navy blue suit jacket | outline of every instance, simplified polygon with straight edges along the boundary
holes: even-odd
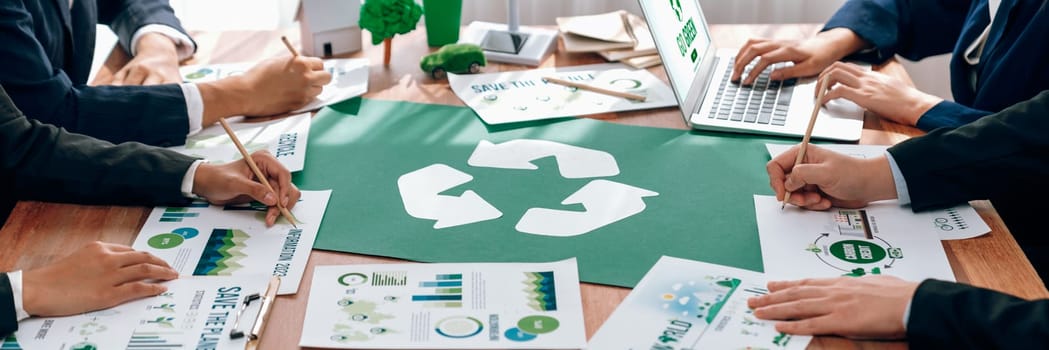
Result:
[[[137,29],[149,24],[162,24],[184,31],[166,0],[74,0],[71,9],[68,0],[0,0],[0,54],[4,63],[0,67],[0,82],[19,108],[30,117],[80,133],[117,143],[134,141],[163,146],[184,144],[189,127],[185,101],[180,87],[175,84],[156,86],[112,86],[94,87],[86,85],[93,57],[96,23],[107,24],[117,33],[123,46],[129,48],[132,35]]]
[[[1044,0],[1003,0],[978,65],[970,66],[964,61],[964,50],[980,35],[990,22],[987,0],[850,0],[828,21],[824,30],[841,27],[850,29],[874,46],[874,50],[865,51],[850,58],[878,64],[896,55],[913,60],[946,53],[953,53],[950,66],[952,91],[955,102],[942,102],[919,118],[917,126],[927,131],[940,127],[957,127],[1030,98],[1049,88],[1049,8]],[[978,85],[973,90],[969,77],[974,69],[978,79]]]

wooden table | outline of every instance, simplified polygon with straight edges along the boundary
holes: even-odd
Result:
[[[19,202],[0,234],[0,271],[30,268],[43,265],[86,243],[97,240],[130,245],[147,218],[150,207],[91,206],[30,202]],[[993,230],[990,234],[977,238],[943,243],[952,267],[959,281],[1007,292],[1026,298],[1048,298],[1049,294],[1040,279],[991,205],[984,200],[973,203],[980,214]],[[423,29],[394,39],[394,57],[391,67],[382,68],[382,47],[368,45],[353,57],[368,57],[372,63],[367,98],[455,105],[463,105],[445,82],[432,80],[418,68],[418,59],[432,50],[426,46]],[[298,294],[279,298],[261,343],[261,349],[291,349],[297,347],[312,279],[313,265],[388,263],[400,260],[325,251],[313,251]],[[289,54],[278,39],[284,33],[291,39],[299,37],[297,30],[283,31],[239,31],[194,34],[200,49],[195,57],[186,64],[248,61]],[[804,38],[817,32],[820,25],[722,25],[711,28],[716,42],[723,47],[739,47],[750,37],[793,39]],[[630,289],[583,283],[582,290],[587,336],[593,334],[628,293]],[[617,123],[687,129],[676,107],[664,109],[594,115],[588,117]],[[916,129],[867,115],[862,136],[862,144],[892,144],[922,133]],[[834,337],[818,337],[809,348],[816,349],[892,349],[907,348],[904,342],[856,342]],[[602,63],[603,59],[593,54],[570,54],[559,51],[542,62],[544,67]],[[118,68],[128,61],[127,55],[117,46],[95,83],[105,83]],[[902,66],[893,61],[875,69],[911,81]],[[528,67],[490,63],[484,70],[488,72],[528,69]],[[649,70],[666,81],[666,74],[660,65]]]

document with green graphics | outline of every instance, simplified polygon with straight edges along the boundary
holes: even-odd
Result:
[[[300,346],[311,347],[357,349],[582,349],[585,345],[585,331],[576,260],[570,259],[551,263],[474,263],[317,266],[314,272]]]
[[[761,273],[718,265],[663,256],[633,290],[592,338],[588,348],[593,350],[636,349],[686,350],[693,349],[804,349],[811,340],[810,336],[793,336],[775,331],[773,322],[756,318],[746,303],[747,298],[767,294],[765,278]]]
[[[260,122],[249,121],[242,118],[229,118],[229,123],[234,132],[247,150],[252,153],[262,150],[268,151],[291,172],[301,171],[304,167],[308,136],[310,131],[311,116],[308,112],[272,121]],[[213,163],[226,163],[242,159],[242,155],[221,125],[216,124],[204,128],[197,133],[187,137],[185,145],[169,147],[171,150],[194,157],[201,158]]]
[[[168,291],[157,296],[137,300],[108,309],[68,317],[33,318],[20,322],[16,336],[17,342],[4,342],[3,349],[64,349],[75,350],[98,349],[244,349],[246,338],[232,339],[228,336],[235,323],[238,309],[247,295],[262,292],[269,278],[265,275],[231,277],[185,277],[164,283]],[[241,321],[241,328],[252,320]]]
[[[281,217],[273,227],[267,228],[265,224],[266,206],[256,203],[223,206],[211,205],[202,201],[195,202],[185,207],[155,207],[151,213],[133,245],[136,250],[149,252],[166,261],[182,275],[207,276],[272,275],[283,278],[278,294],[284,295],[296,293],[332,191],[302,191],[302,197],[291,211],[298,220],[296,228]]]

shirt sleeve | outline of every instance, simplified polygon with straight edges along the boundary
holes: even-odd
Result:
[[[194,198],[196,197],[193,191],[193,186],[195,178],[195,173],[199,166],[204,163],[204,160],[195,160],[190,166],[187,170],[183,178],[181,185],[181,191],[184,196],[188,198]]]
[[[204,104],[199,89],[195,84],[185,83],[180,85],[186,105],[187,117],[189,126],[187,136],[193,135],[199,132],[202,128]]]
[[[917,121],[916,126],[920,129],[927,132],[940,128],[956,128],[965,125],[983,117],[992,114],[991,112],[976,109],[959,104],[955,102],[945,100],[939,103],[929,110],[924,113]]]
[[[17,271],[7,273],[10,282],[16,315],[17,320],[21,321],[30,317],[30,315],[24,310],[22,284],[22,271]]]
[[[135,31],[130,42],[132,46],[128,49],[132,56],[136,55],[136,50],[137,44],[143,35],[150,33],[157,33],[165,36],[172,40],[176,46],[179,61],[185,60],[192,56],[196,50],[196,44],[186,35],[171,26],[160,24],[148,24]]]
[[[886,157],[888,160],[896,190],[898,200],[900,205],[906,205],[910,204],[910,198],[907,186],[906,180],[901,171],[892,154],[886,151]]]

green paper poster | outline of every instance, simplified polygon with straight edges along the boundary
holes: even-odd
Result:
[[[393,257],[426,262],[546,262],[578,257],[581,281],[632,287],[663,254],[758,271],[762,269],[752,194],[771,194],[763,165],[769,160],[764,145],[768,138],[620,125],[588,119],[569,119],[502,126],[487,126],[465,107],[368,100],[353,100],[319,112],[311,128],[305,170],[295,175],[295,182],[303,189],[333,189],[327,215],[321,226],[314,248]],[[533,160],[536,170],[470,166],[468,162],[481,143],[482,147],[516,145],[544,145],[589,156],[607,152],[614,159],[618,172],[589,173],[569,170],[581,158],[565,153]],[[423,219],[409,214],[401,194],[407,181],[432,178],[430,170],[460,176],[449,188],[439,187],[432,195],[442,194],[447,201],[432,210],[440,211],[465,200],[451,197],[480,197],[486,205],[464,214],[477,221]],[[528,233],[518,230],[541,231],[553,221],[540,219],[522,220],[532,208],[558,212],[565,217],[581,217],[604,210],[620,201],[599,200],[617,190],[635,210],[595,229],[564,228],[566,232]],[[528,158],[537,156],[527,147],[507,147],[495,159]],[[588,193],[582,204],[560,204],[578,191]]]

